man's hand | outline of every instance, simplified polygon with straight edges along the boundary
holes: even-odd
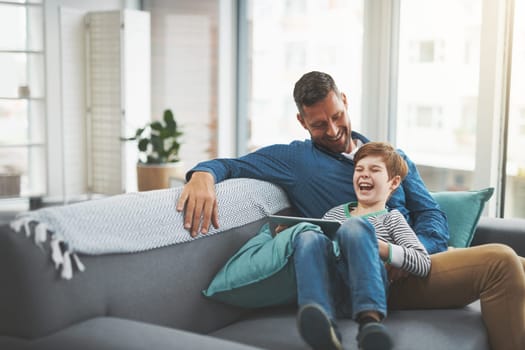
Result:
[[[217,201],[213,177],[210,173],[204,172],[194,172],[189,182],[184,187],[177,204],[177,212],[185,211],[184,216],[184,228],[189,230],[192,237],[196,237],[200,226],[200,233],[204,234],[208,233],[211,222],[215,228],[219,228],[218,219],[218,214]]]
[[[385,266],[387,271],[388,276],[388,280],[392,283],[400,279],[407,277],[409,274],[408,272],[399,268],[394,267],[390,265],[386,264]]]

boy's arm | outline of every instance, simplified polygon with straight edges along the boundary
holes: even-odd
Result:
[[[398,210],[392,210],[385,224],[388,226],[390,237],[393,239],[391,261],[391,265],[395,267],[401,268],[406,271],[417,276],[424,277],[429,273],[431,264],[430,256],[402,215]]]

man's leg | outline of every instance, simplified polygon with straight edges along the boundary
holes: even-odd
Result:
[[[431,256],[432,264],[430,274],[425,278],[419,278],[412,276],[397,281],[390,286],[389,307],[393,309],[444,308],[462,307],[480,298],[483,319],[488,331],[491,348],[495,350],[518,349],[525,349],[525,284],[524,259],[518,257],[512,249],[504,245],[498,244],[485,245],[439,253]]]

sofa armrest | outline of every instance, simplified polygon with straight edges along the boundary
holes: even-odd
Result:
[[[490,243],[501,243],[506,244],[513,248],[518,255],[525,257],[525,219],[509,219],[482,217],[479,222],[471,245],[478,245]]]

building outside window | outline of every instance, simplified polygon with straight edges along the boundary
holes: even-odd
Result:
[[[45,149],[46,145],[45,108],[43,10],[41,1],[22,2],[11,2],[5,1],[0,4],[0,192],[0,198],[17,198],[43,195],[46,191],[46,162]]]
[[[476,121],[477,117],[475,108],[465,108],[465,101],[469,101],[468,106],[476,106],[477,101],[479,74],[479,46],[481,31],[481,1],[436,1],[402,0],[400,4],[399,61],[398,97],[397,106],[397,146],[405,151],[416,163],[430,191],[472,189],[472,174],[475,164]],[[465,46],[469,55],[465,57]]]
[[[296,119],[297,110],[294,103],[292,93],[294,84],[304,73],[314,70],[324,71],[332,75],[342,91],[346,93],[349,100],[349,110],[354,129],[359,130],[361,110],[361,98],[363,39],[363,0],[343,1],[272,1],[250,0],[247,7],[247,32],[248,39],[246,45],[248,65],[247,78],[246,114],[239,116],[241,120],[247,120],[247,144],[243,153],[267,145],[277,143],[288,143],[293,140],[310,138],[308,134],[299,124]]]

